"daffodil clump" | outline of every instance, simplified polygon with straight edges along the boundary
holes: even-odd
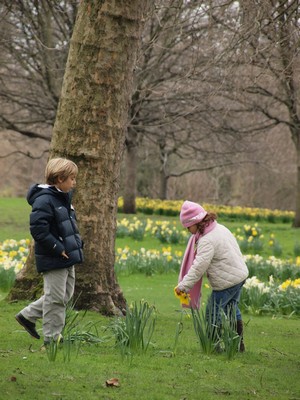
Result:
[[[274,256],[279,257],[282,255],[282,247],[281,245],[275,237],[275,235],[274,234],[270,234],[270,236],[268,244],[271,249]]]
[[[300,278],[294,280],[288,279],[279,286],[280,290],[286,290],[290,288],[293,288],[300,289]]]
[[[181,243],[185,243],[188,239],[189,235],[187,231],[177,227],[176,221],[154,221],[148,218],[146,221],[140,221],[137,217],[133,217],[132,221],[126,218],[122,218],[121,220],[117,222],[117,238],[130,237],[136,240],[142,241],[146,235],[155,236],[161,243],[176,244]]]
[[[155,250],[147,250],[142,247],[138,253],[136,250],[130,250],[130,248],[126,246],[125,248],[118,248],[116,252],[115,265],[115,269],[117,273],[133,274],[134,273],[143,273],[146,275],[150,275],[157,273],[179,272],[180,267],[183,255],[183,251],[172,251],[171,247],[166,247],[161,250],[163,251]]]
[[[133,217],[133,221],[129,221],[127,218],[123,218],[119,221],[117,221],[117,237],[121,238],[122,237],[127,237],[125,236],[131,237],[135,240],[139,240],[140,241],[144,239],[144,236],[146,232],[151,228],[148,227],[152,225],[152,222],[149,218],[146,222],[140,220],[136,217]]]
[[[249,270],[249,276],[254,276],[258,277],[261,281],[268,281],[269,277],[272,276],[279,281],[284,281],[289,278],[294,279],[300,278],[300,258],[299,256],[294,259],[288,259],[284,260],[271,255],[267,258],[263,258],[262,256],[255,254],[257,255],[245,255],[244,258]]]
[[[200,201],[204,208],[212,212],[216,212],[219,217],[228,217],[238,219],[275,222],[285,222],[290,223],[294,218],[295,214],[293,211],[273,210],[268,209],[234,206],[216,205],[204,203],[204,204]],[[136,198],[136,206],[137,212],[149,215],[155,214],[159,215],[178,216],[183,202],[183,200],[166,200],[143,198]],[[123,199],[121,196],[118,200],[118,210],[122,213]]]
[[[127,357],[131,360],[135,353],[145,353],[151,344],[151,339],[154,332],[156,321],[156,309],[154,305],[150,305],[147,301],[142,300],[138,303],[134,302],[129,305],[126,305],[126,312],[125,317],[117,317],[111,322],[110,327],[115,337],[115,343],[117,348],[119,348],[122,358]]]
[[[275,237],[274,233],[270,233],[269,239],[265,239],[265,236],[263,235],[261,227],[259,227],[258,223],[253,224],[255,225],[245,224],[242,228],[238,228],[234,234],[238,242],[242,252],[245,254],[251,253],[252,254],[259,254],[267,247],[269,248],[274,256],[279,257],[282,255],[282,247],[279,242]],[[295,255],[297,252],[295,249]]]
[[[255,276],[248,278],[245,283],[240,300],[241,307],[250,313],[255,314],[262,314],[267,313],[283,315],[300,315],[300,278],[293,280],[289,278],[281,284],[271,275],[267,282],[263,282]]]
[[[28,254],[29,249],[28,248],[30,241],[25,239],[18,241],[11,239],[10,240],[6,240],[0,244],[0,268],[5,269],[3,270],[13,269],[15,273],[18,273],[23,267],[26,261]]]
[[[174,244],[181,243],[185,243],[188,239],[189,235],[187,231],[186,230],[178,229],[175,222],[163,221],[158,221],[151,231],[154,236],[161,242],[164,243]]]
[[[25,264],[29,251],[28,246],[30,241],[25,239],[18,241],[10,239],[11,240],[6,240],[0,244],[0,289],[6,290],[10,288],[14,281],[16,274],[22,269]]]
[[[254,225],[249,225],[247,224],[243,226],[243,229],[238,228],[235,233],[236,238],[243,253],[253,252],[255,254],[259,254],[263,250],[264,244],[264,236],[261,229],[256,222]]]

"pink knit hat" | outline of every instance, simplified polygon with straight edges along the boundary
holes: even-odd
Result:
[[[180,220],[183,226],[187,228],[202,221],[207,214],[207,211],[200,205],[196,203],[189,201],[185,201],[182,206],[181,209],[180,216]]]

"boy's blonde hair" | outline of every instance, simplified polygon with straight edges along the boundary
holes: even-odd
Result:
[[[76,176],[78,172],[78,168],[76,164],[72,161],[64,158],[53,158],[47,163],[45,171],[45,175],[46,183],[50,185],[53,185],[57,183],[59,178],[63,181],[65,181],[69,176],[74,175]]]

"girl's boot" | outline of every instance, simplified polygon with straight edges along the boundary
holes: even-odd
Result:
[[[242,320],[238,320],[237,323],[237,332],[240,337],[240,343],[239,350],[240,352],[244,352],[245,351],[245,347],[243,339],[243,322]]]

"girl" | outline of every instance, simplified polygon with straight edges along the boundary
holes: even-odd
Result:
[[[191,301],[190,306],[194,308],[199,308],[202,278],[205,272],[212,288],[212,292],[207,304],[206,313],[207,317],[212,319],[212,324],[220,327],[221,319],[221,309],[228,315],[234,309],[237,325],[237,333],[241,336],[240,345],[240,352],[246,351],[243,340],[243,325],[241,313],[238,307],[242,287],[248,275],[248,270],[235,237],[227,228],[216,221],[216,215],[213,213],[209,213],[199,204],[189,201],[185,201],[182,206],[180,214],[180,219],[183,226],[187,228],[192,235],[188,243],[181,268],[179,279],[179,283],[175,290],[177,294],[184,292],[190,292]]]

